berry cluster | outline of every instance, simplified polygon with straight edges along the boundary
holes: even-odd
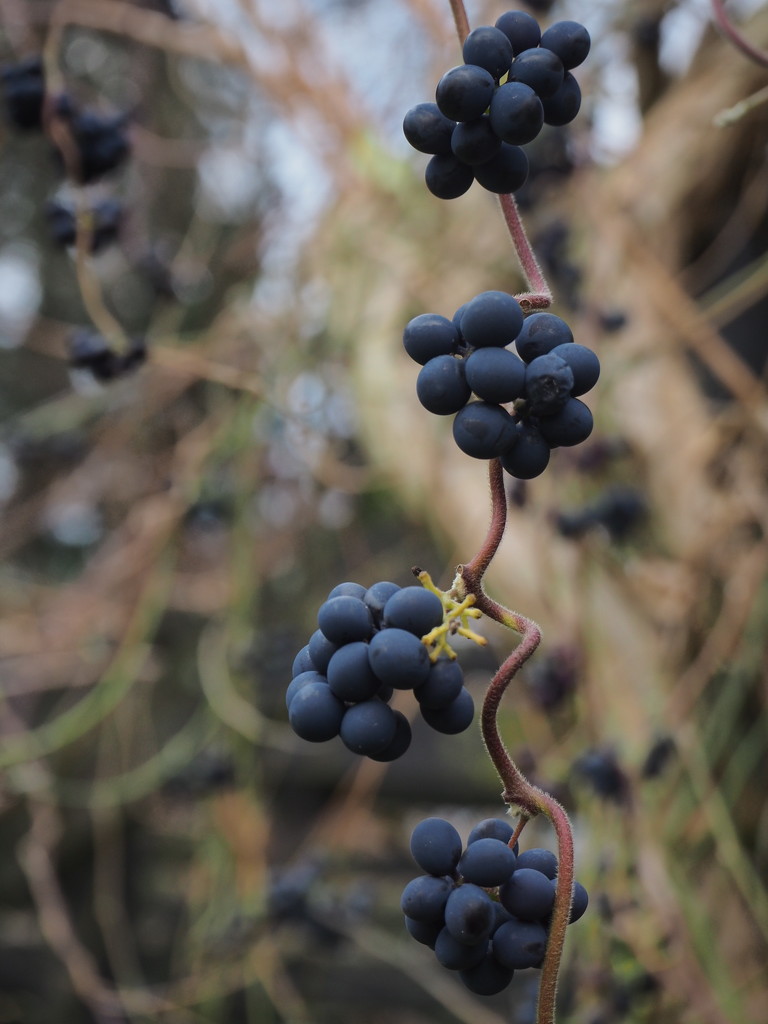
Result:
[[[521,147],[537,138],[544,124],[561,127],[574,119],[580,108],[582,93],[571,69],[582,63],[590,50],[590,37],[583,25],[572,21],[556,22],[542,33],[536,19],[524,11],[507,11],[493,25],[472,29],[463,44],[464,63],[444,73],[436,88],[436,103],[420,103],[406,113],[402,128],[409,143],[418,151],[432,155],[425,172],[426,185],[437,198],[454,199],[465,193],[474,181],[493,193],[513,193],[523,186],[528,176],[528,158]]]
[[[463,683],[463,673],[456,659],[442,652],[446,627],[444,603],[435,591],[419,586],[401,587],[385,580],[367,588],[353,581],[336,585],[318,611],[318,628],[295,658],[286,700],[290,724],[299,737],[312,742],[323,742],[338,736],[350,751],[380,761],[392,761],[406,752],[411,740],[411,727],[405,716],[388,704],[395,690],[414,690],[424,721],[439,733],[458,734],[470,726],[474,715],[474,701]]]
[[[595,500],[574,511],[559,513],[555,518],[555,526],[561,535],[572,539],[583,537],[592,530],[598,528],[604,529],[613,541],[625,541],[641,523],[648,513],[647,502],[642,493],[636,489],[628,486],[615,485],[609,488]]]
[[[62,124],[66,124],[73,147],[71,163],[66,168],[79,183],[88,184],[116,170],[127,158],[130,152],[130,144],[126,133],[127,119],[125,114],[106,115],[93,110],[76,108],[68,97],[61,97],[56,104],[56,114]]]
[[[41,58],[36,56],[0,68],[0,99],[7,121],[19,131],[46,130],[55,144],[54,157],[57,165],[77,185],[86,186],[115,171],[129,157],[130,145],[126,131],[127,121],[125,114],[107,115],[79,106],[67,92],[50,97],[47,111],[45,70]],[[96,381],[107,382],[134,370],[146,360],[145,339],[129,339],[123,351],[116,352],[101,334],[91,329],[76,329],[69,340],[71,370],[87,370]],[[87,214],[90,225],[88,244],[90,252],[94,254],[117,239],[122,222],[124,209],[116,199],[106,198],[90,204]],[[59,245],[72,246],[77,242],[78,224],[74,205],[52,198],[45,206],[45,214],[52,240]]]
[[[52,121],[66,127],[68,138],[64,144],[69,160],[68,169],[76,180],[83,184],[92,182],[118,168],[129,155],[130,146],[126,133],[126,118],[125,114],[105,115],[90,109],[79,109],[69,95],[63,94],[52,99],[50,114]],[[39,130],[43,128],[46,87],[43,63],[39,57],[34,56],[0,69],[0,89],[7,119],[16,128],[22,131]],[[62,161],[62,150],[57,148],[57,158]]]
[[[451,320],[436,314],[421,314],[407,323],[402,340],[409,357],[422,366],[416,382],[417,397],[425,409],[438,415],[454,415],[453,436],[460,450],[477,459],[500,458],[505,471],[519,479],[531,479],[545,471],[552,448],[576,445],[588,437],[594,424],[590,410],[578,397],[592,388],[599,377],[600,363],[593,350],[574,342],[572,332],[564,320],[549,312],[536,312],[525,318],[519,304],[510,294],[487,290],[463,305]],[[503,406],[513,402],[512,413]],[[514,342],[516,352],[507,348]]]
[[[541,966],[546,949],[549,924],[557,887],[558,860],[549,850],[535,849],[519,852],[518,844],[510,848],[514,828],[504,819],[484,819],[470,833],[465,850],[456,827],[444,819],[433,817],[420,822],[412,833],[410,845],[415,862],[427,873],[410,881],[403,891],[401,902],[406,928],[414,939],[432,948],[440,964],[458,973],[464,985],[476,994],[493,996],[508,986],[516,970]],[[578,882],[574,882],[569,922],[578,921],[588,906],[588,891]]]
[[[73,332],[69,340],[70,357],[69,364],[73,370],[87,370],[97,381],[104,382],[115,379],[135,370],[145,362],[147,353],[146,344],[144,338],[131,338],[126,352],[116,352],[102,335],[95,331],[83,328]]]
[[[11,124],[22,131],[39,130],[42,126],[42,116],[45,91],[42,62],[39,57],[34,56],[0,69],[0,79],[7,117]]]
[[[117,199],[105,198],[95,203],[89,210],[92,226],[90,234],[90,252],[96,253],[116,240],[123,218],[123,207]],[[45,212],[51,237],[60,246],[75,246],[77,235],[76,213],[73,205],[58,199],[51,199],[46,203]]]

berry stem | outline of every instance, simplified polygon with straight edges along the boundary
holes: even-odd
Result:
[[[768,67],[768,53],[753,46],[739,31],[730,20],[725,10],[724,0],[711,0],[714,18],[716,23],[722,32],[733,44],[739,50],[756,63],[763,67]]]
[[[530,819],[526,815],[521,815],[519,818],[513,834],[509,841],[508,845],[513,849],[519,840],[525,826]]]
[[[558,850],[558,877],[556,894],[549,929],[549,935],[541,972],[536,1024],[555,1024],[557,983],[567,927],[569,923],[573,894],[574,872],[574,856],[572,827],[564,808],[548,794],[538,789],[542,812],[548,818],[556,834]]]
[[[491,495],[491,521],[486,538],[482,546],[471,562],[461,567],[461,575],[465,582],[471,580],[475,589],[467,591],[472,592],[482,589],[482,579],[500,545],[505,531],[507,516],[507,502],[502,467],[499,459],[492,459],[489,464],[489,479]]]
[[[460,45],[463,45],[464,41],[469,33],[470,29],[467,15],[463,0],[449,0],[455,23]]]
[[[500,206],[529,290],[516,296],[525,313],[548,308],[552,301],[552,293],[539,264],[529,240],[519,213],[517,203],[513,194],[499,195]]]
[[[492,508],[490,528],[480,551],[469,563],[459,566],[452,592],[460,599],[474,594],[474,606],[489,617],[521,634],[521,641],[496,672],[485,696],[481,713],[481,731],[486,748],[503,785],[502,799],[521,817],[514,836],[519,835],[527,820],[540,814],[548,818],[555,832],[558,850],[558,883],[540,984],[536,1024],[555,1024],[557,981],[572,900],[574,863],[572,829],[564,808],[551,796],[528,781],[512,759],[505,746],[498,727],[498,712],[501,700],[509,684],[540,643],[541,631],[534,621],[501,605],[486,594],[483,588],[483,577],[499,546],[506,526],[507,504],[501,462],[497,459],[490,462],[489,471]]]
[[[510,756],[501,737],[498,726],[498,711],[502,697],[512,679],[536,649],[541,639],[541,633],[536,623],[518,614],[502,608],[484,595],[476,595],[475,606],[495,620],[522,633],[521,641],[500,667],[490,684],[484,699],[481,715],[481,730],[486,747],[504,787],[503,798],[506,803],[517,808],[525,816],[532,817],[539,813],[539,807],[531,792],[533,788],[524,777]]]

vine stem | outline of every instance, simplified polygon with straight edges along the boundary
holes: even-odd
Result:
[[[481,727],[484,743],[503,785],[502,799],[520,816],[515,838],[527,821],[541,813],[548,818],[555,832],[558,850],[558,883],[542,970],[536,1024],[555,1024],[557,981],[572,901],[574,870],[573,834],[568,817],[564,809],[552,796],[529,782],[514,762],[505,746],[498,727],[498,711],[503,696],[510,682],[538,647],[541,640],[541,631],[534,621],[501,605],[486,594],[483,587],[483,577],[500,545],[506,527],[507,503],[501,461],[494,458],[488,466],[491,497],[491,518],[487,536],[477,555],[469,563],[459,566],[452,591],[462,598],[474,594],[474,606],[493,620],[521,634],[521,641],[503,663],[491,681],[482,706]]]
[[[512,193],[499,195],[501,210],[526,282],[527,290],[515,296],[525,313],[548,309],[552,302],[552,293],[531,245],[521,219],[516,201]],[[462,45],[470,31],[469,22],[463,0],[449,0],[456,28],[459,44]]]
[[[756,63],[763,67],[768,67],[768,53],[754,46],[742,35],[729,18],[725,10],[724,0],[711,0],[714,18],[721,31],[733,44],[739,50]]]
[[[455,23],[460,45],[462,45],[470,31],[469,22],[463,0],[449,0]]]
[[[558,881],[540,982],[536,1024],[555,1024],[557,980],[572,903],[574,864],[572,828],[564,808],[551,796],[528,781],[514,762],[505,746],[498,727],[498,711],[503,696],[510,682],[539,645],[542,634],[537,624],[530,619],[501,605],[486,594],[483,587],[483,578],[499,547],[506,529],[507,499],[500,459],[490,460],[491,521],[485,541],[472,561],[458,567],[452,593],[460,599],[473,595],[475,607],[490,618],[521,634],[521,641],[495,674],[485,695],[481,715],[481,727],[484,743],[503,785],[503,800],[520,816],[514,838],[519,835],[526,822],[540,813],[547,817],[555,832],[558,850]],[[500,208],[529,290],[516,297],[525,313],[548,308],[552,301],[552,294],[526,233],[513,194],[499,195]],[[471,30],[463,0],[449,0],[461,46]]]
[[[517,256],[528,286],[527,292],[516,295],[517,300],[525,312],[546,309],[552,304],[552,293],[528,238],[525,228],[519,214],[519,210],[514,195],[510,194],[499,195],[499,203]]]

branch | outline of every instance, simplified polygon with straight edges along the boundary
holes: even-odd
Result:
[[[714,18],[716,23],[722,32],[730,42],[750,59],[762,67],[768,68],[768,53],[753,46],[740,32],[730,20],[725,10],[724,0],[711,0]]]
[[[53,805],[31,799],[28,804],[31,821],[30,831],[18,846],[18,858],[37,909],[40,928],[47,943],[64,965],[75,991],[88,1007],[98,1024],[114,1024],[127,1020],[119,996],[101,978],[92,955],[83,947],[75,933],[53,864],[53,850],[58,843],[61,832],[61,825],[58,814]]]

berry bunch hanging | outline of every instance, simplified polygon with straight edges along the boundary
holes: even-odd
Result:
[[[389,705],[395,690],[413,690],[423,720],[439,733],[456,734],[468,729],[474,717],[474,701],[464,685],[463,672],[447,642],[448,633],[459,633],[480,643],[485,641],[468,627],[468,619],[477,615],[470,602],[459,604],[437,590],[426,573],[418,573],[424,584],[405,587],[383,580],[367,588],[357,582],[345,582],[333,588],[317,613],[318,628],[293,660],[292,678],[285,695],[290,725],[299,737],[311,742],[325,742],[338,736],[350,751],[380,761],[393,761],[406,752],[412,740],[409,719]]]
[[[592,388],[599,378],[600,363],[594,351],[575,342],[567,323],[550,312],[536,312],[525,318],[517,299],[500,291],[487,291],[475,297],[459,309],[451,320],[436,314],[422,314],[412,319],[404,329],[403,342],[407,354],[422,366],[415,386],[420,403],[431,413],[453,417],[453,436],[460,450],[477,459],[500,458],[504,469],[519,480],[539,476],[549,463],[551,449],[583,442],[592,431],[593,421],[589,408],[578,398]]]
[[[511,824],[503,819],[485,819],[470,831],[465,849],[457,829],[445,819],[434,817],[421,821],[412,832],[410,847],[414,860],[425,873],[409,882],[402,893],[401,906],[409,934],[417,941],[432,948],[440,965],[457,973],[464,985],[478,995],[493,996],[508,986],[516,970],[542,967],[558,883],[558,859],[547,849],[533,848],[521,853]],[[588,892],[579,882],[573,882],[568,924],[580,919],[588,905]]]
[[[517,192],[527,181],[529,161],[522,147],[536,139],[544,125],[564,126],[574,119],[581,106],[580,86],[571,71],[585,60],[590,48],[590,37],[583,25],[573,21],[556,22],[542,34],[537,20],[525,11],[507,11],[491,26],[481,26],[468,33],[463,45],[464,63],[447,71],[438,82],[434,103],[421,103],[410,109],[403,120],[403,131],[409,143],[420,152],[432,155],[425,172],[426,185],[437,198],[454,199],[464,194],[475,181],[491,192],[505,194]]]

